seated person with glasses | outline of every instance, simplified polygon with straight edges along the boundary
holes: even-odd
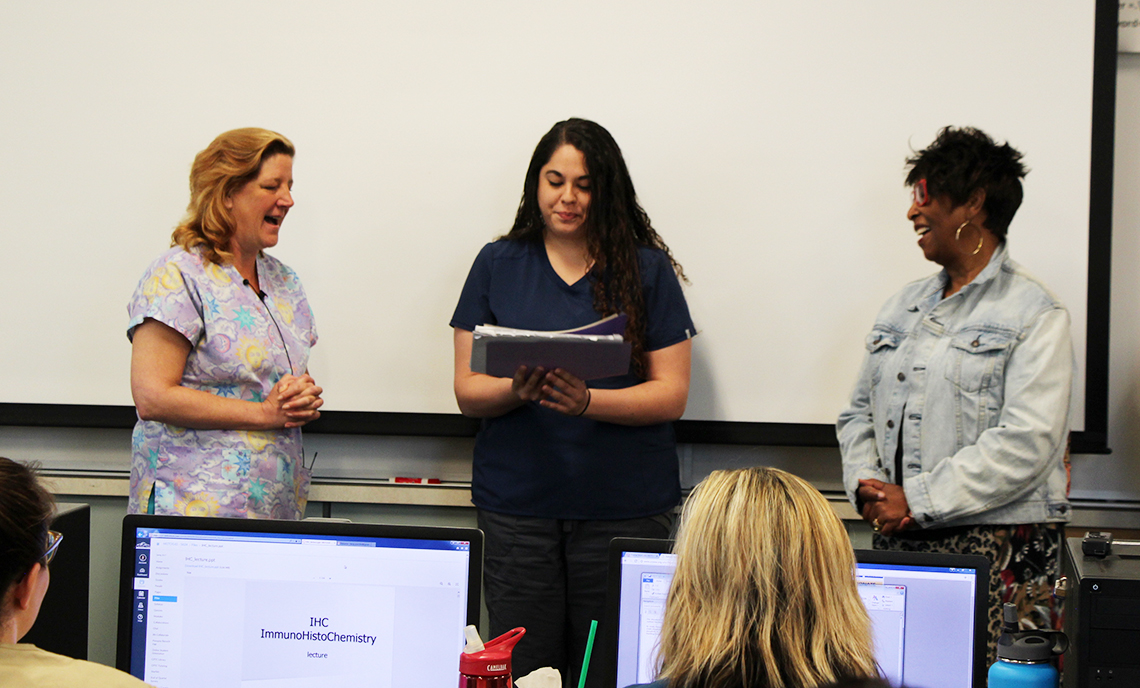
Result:
[[[34,625],[49,584],[49,566],[63,539],[62,534],[48,529],[54,510],[52,495],[38,482],[34,473],[25,465],[0,456],[0,592],[0,685],[9,688],[28,686],[43,688],[70,686],[91,686],[99,688],[135,688],[148,685],[133,677],[109,667],[48,652],[31,645],[17,643]]]

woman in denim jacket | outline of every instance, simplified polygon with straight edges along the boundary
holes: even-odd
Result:
[[[1051,595],[1064,523],[1069,520],[1066,465],[1070,399],[1074,367],[1069,314],[1053,293],[1009,258],[1005,232],[1022,200],[1021,179],[1026,173],[1021,154],[1007,144],[999,145],[978,129],[946,127],[929,147],[907,161],[914,200],[908,212],[925,257],[943,267],[940,273],[908,285],[884,304],[866,341],[867,354],[848,408],[839,416],[838,427],[847,496],[873,528],[876,549],[982,554],[991,560],[990,659],[1000,630],[1000,607],[1003,600],[1017,603],[1025,627],[1054,627]]]

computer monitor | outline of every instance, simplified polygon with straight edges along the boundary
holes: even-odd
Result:
[[[895,685],[902,684],[927,688],[968,688],[985,686],[988,609],[989,561],[982,556],[855,550],[857,587],[872,620],[876,659],[885,678]],[[658,642],[669,589],[676,563],[671,540],[616,538],[610,545],[603,670],[608,671],[609,685],[624,686],[652,681],[656,676]]]
[[[282,521],[129,515],[123,521],[117,667],[159,688],[207,686],[254,688],[455,685],[465,625],[479,623],[483,536],[478,529],[375,525],[328,521]]]

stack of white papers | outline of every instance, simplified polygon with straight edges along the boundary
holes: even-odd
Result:
[[[615,314],[585,326],[566,331],[532,331],[488,325],[477,326],[474,333],[470,370],[498,377],[512,377],[521,365],[531,370],[540,366],[548,370],[560,368],[583,380],[588,380],[623,375],[630,370],[631,344],[625,341],[623,335],[628,317],[624,314]]]

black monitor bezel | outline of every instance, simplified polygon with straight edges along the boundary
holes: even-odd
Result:
[[[989,561],[985,556],[976,555],[855,549],[855,557],[859,564],[908,565],[971,569],[975,570],[975,594],[974,661],[972,685],[976,688],[985,688],[987,681],[987,653],[989,600]],[[621,559],[626,552],[657,554],[672,553],[674,539],[614,538],[609,545],[604,633],[601,646],[603,663],[601,669],[604,673],[606,685],[617,685],[617,658],[620,615]]]
[[[467,623],[478,626],[480,622],[484,538],[481,530],[474,528],[360,523],[315,519],[298,521],[170,516],[133,514],[124,517],[122,524],[116,653],[116,667],[129,674],[131,665],[131,627],[134,584],[135,547],[137,528],[146,528],[310,535],[470,542],[468,581]]]

